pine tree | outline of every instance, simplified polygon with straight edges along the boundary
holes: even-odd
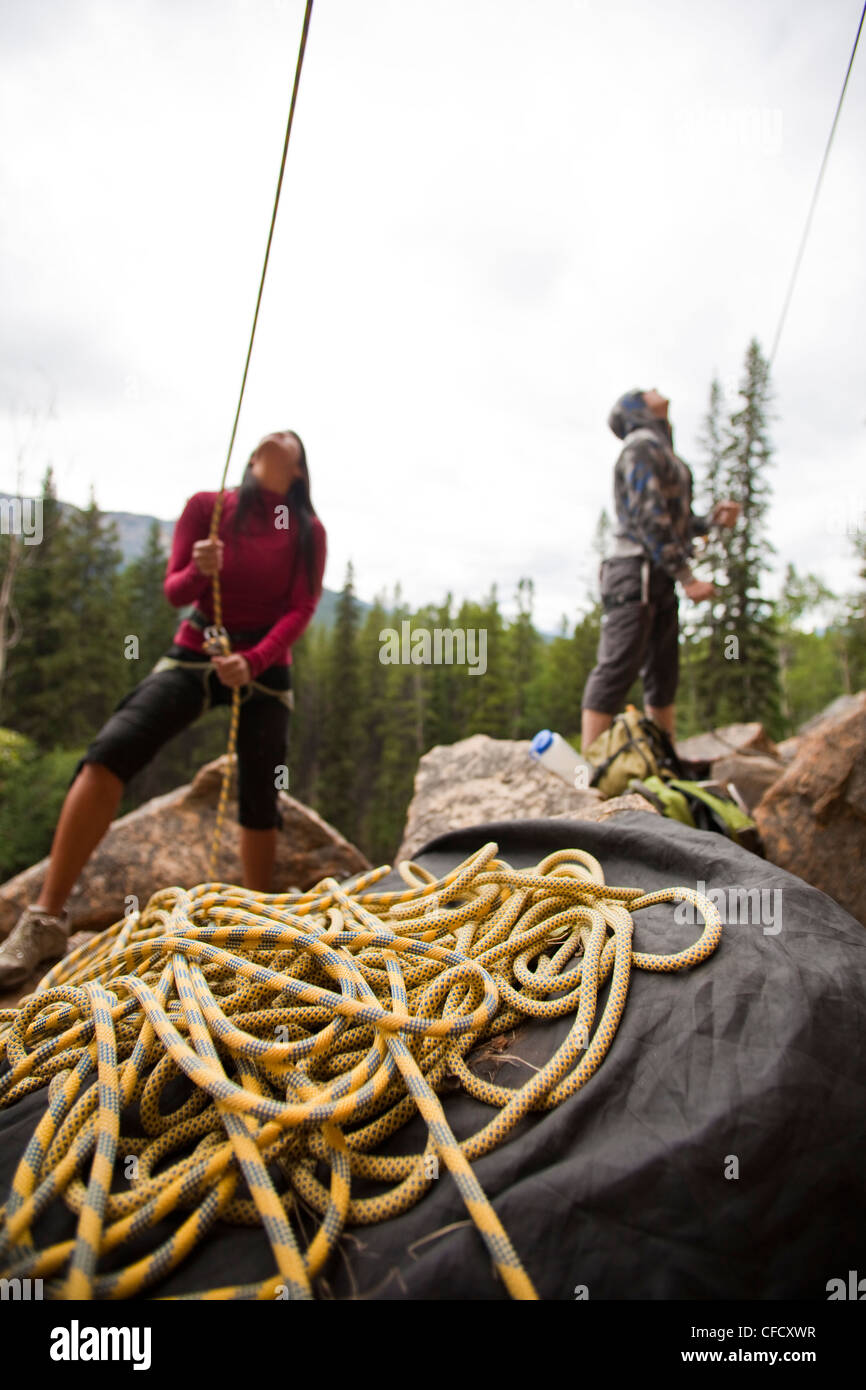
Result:
[[[400,842],[407,808],[411,799],[419,758],[425,750],[423,667],[400,661],[384,665],[385,688],[382,706],[384,722],[381,732],[381,752],[376,801],[371,810],[370,854],[375,861],[391,860]],[[404,602],[398,585],[387,625],[401,635],[403,622],[408,620],[413,631],[428,624],[424,612],[414,616]]]
[[[703,728],[717,722],[718,690],[728,675],[725,659],[725,643],[726,629],[722,606],[715,602],[710,604],[687,604],[681,616],[682,635],[680,681],[678,695],[678,724],[682,737],[688,729]],[[696,484],[695,511],[711,516],[715,506],[724,497],[725,472],[724,468],[725,424],[723,417],[723,391],[717,376],[711,383],[708,406],[699,435],[705,461],[701,479]],[[704,540],[698,542],[700,567],[707,570],[707,576],[724,584],[726,577],[726,557],[723,539],[715,527]]]
[[[56,648],[43,657],[40,664],[41,689],[34,699],[35,711],[54,742],[61,729],[67,742],[87,741],[110,713],[128,683],[128,666],[124,656],[123,621],[116,602],[118,568],[121,557],[115,523],[105,521],[92,493],[88,508],[72,511],[57,534],[53,558],[59,609],[50,622],[57,639]]]
[[[530,703],[532,679],[542,641],[533,625],[532,614],[534,599],[534,585],[531,579],[521,578],[518,583],[515,599],[518,613],[506,632],[505,645],[508,662],[508,676],[510,705],[509,738],[530,738],[535,731],[531,726]]]
[[[444,663],[430,668],[425,715],[425,747],[451,744],[461,736],[459,708],[459,683],[466,678],[464,673]],[[453,595],[449,591],[442,603],[430,609],[430,619],[434,632],[437,628],[443,632],[453,631],[456,621],[452,614]]]
[[[389,668],[381,661],[382,632],[392,624],[381,599],[377,598],[367,615],[359,634],[360,707],[362,711],[358,756],[359,798],[358,842],[373,859],[387,858],[393,847],[390,841],[390,828],[382,823],[380,815],[384,750],[390,715],[388,681]]]
[[[148,532],[145,548],[141,556],[129,563],[120,574],[118,584],[118,604],[124,629],[124,650],[129,668],[127,682],[130,687],[138,683],[150,670],[155,662],[170,643],[178,622],[178,614],[165,597],[163,586],[167,562],[167,556],[162,545],[159,523],[153,520]]]
[[[838,640],[838,648],[844,668],[845,678],[845,689],[848,694],[866,687],[866,581],[866,529],[861,528],[861,518],[857,517],[853,525],[850,534],[857,562],[857,576],[861,583],[861,588],[849,596],[845,606],[846,610]]]
[[[747,349],[744,377],[740,390],[743,406],[732,414],[729,441],[725,450],[727,495],[742,503],[742,522],[722,533],[727,558],[728,617],[739,640],[739,662],[728,662],[729,668],[738,668],[739,681],[730,680],[729,699],[736,719],[762,721],[772,733],[779,729],[781,714],[781,693],[778,654],[778,638],[773,603],[760,595],[761,577],[772,569],[768,558],[773,552],[766,535],[766,519],[771,491],[768,476],[773,453],[769,433],[771,391],[768,364],[754,338]]]
[[[0,535],[0,720],[3,714],[3,693],[8,667],[9,654],[19,638],[20,630],[15,603],[15,591],[18,574],[24,554],[24,539],[13,532]]]
[[[600,601],[592,605],[576,623],[572,639],[575,651],[574,659],[578,682],[578,705],[582,698],[583,690],[590,675],[596,664],[601,628],[602,607]]]
[[[293,649],[292,682],[294,705],[290,727],[290,762],[291,772],[290,789],[293,796],[309,805],[318,806],[320,798],[321,750],[326,720],[323,695],[327,685],[331,634],[323,625],[313,622]]]
[[[711,513],[715,505],[723,499],[725,442],[723,419],[723,389],[716,375],[711,382],[708,406],[699,436],[699,443],[703,449],[706,462],[701,486],[697,489],[699,506],[697,510]],[[708,547],[712,542],[712,535],[707,541]]]
[[[63,723],[57,723],[57,711],[44,708],[43,698],[46,690],[46,664],[77,636],[66,621],[65,597],[58,562],[67,526],[56,496],[53,469],[48,466],[41,486],[42,538],[38,545],[24,546],[12,598],[12,605],[17,631],[17,643],[9,650],[3,713],[4,722],[32,738],[39,747],[48,748],[69,734]]]
[[[741,503],[742,513],[737,526],[720,531],[718,542],[726,584],[716,605],[704,687],[710,721],[716,725],[734,721],[762,721],[772,733],[781,731],[782,721],[777,629],[773,603],[761,595],[761,581],[770,568],[769,556],[774,552],[765,534],[770,492],[768,473],[773,459],[769,431],[771,393],[768,364],[755,338],[748,346],[739,394],[741,402],[723,428],[723,447],[714,478],[723,495]]]
[[[346,579],[338,600],[334,627],[331,635],[325,692],[326,722],[322,740],[320,783],[320,799],[324,814],[349,840],[355,837],[358,818],[358,744],[360,728],[360,688],[357,643],[359,620],[354,591],[353,567],[349,562]]]
[[[574,674],[576,703],[576,716],[572,705],[571,726],[577,735],[581,721],[581,704],[584,686],[596,663],[600,636],[603,611],[601,595],[601,567],[609,552],[613,527],[608,512],[603,508],[599,514],[593,534],[592,547],[598,559],[597,570],[586,592],[585,610],[574,626],[571,639],[573,650],[569,665]]]
[[[419,758],[425,750],[419,736],[420,668],[411,665],[395,664],[387,668],[387,719],[383,733],[381,761],[378,782],[378,799],[373,809],[371,844],[372,858],[391,861],[399,845],[413,789]]]
[[[506,649],[504,625],[498,602],[497,587],[493,585],[489,593],[480,604],[466,600],[462,603],[457,616],[456,627],[468,633],[472,629],[476,634],[476,641],[486,643],[486,669],[484,674],[470,675],[467,667],[455,668],[454,676],[457,683],[457,703],[462,738],[479,732],[498,738],[508,738],[512,703],[508,654]]]
[[[782,710],[785,732],[792,733],[813,711],[816,695],[822,706],[828,704],[838,693],[843,680],[843,668],[833,627],[824,634],[805,630],[801,624],[806,615],[820,608],[831,609],[837,605],[836,597],[815,574],[800,575],[793,564],[788,564],[777,609]]]
[[[575,639],[575,627],[570,630],[567,618],[563,616],[558,633],[550,642],[541,646],[535,654],[536,670],[531,689],[529,704],[533,714],[533,733],[545,727],[558,732],[579,747],[582,691],[587,672],[582,670],[578,643]]]

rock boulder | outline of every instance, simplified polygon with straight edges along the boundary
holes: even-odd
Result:
[[[712,761],[711,774],[714,781],[724,784],[733,783],[750,813],[754,810],[767,791],[784,772],[784,764],[781,760],[759,753],[741,753],[730,754]]]
[[[810,734],[816,732],[820,726],[833,722],[838,718],[847,714],[856,708],[860,696],[855,694],[843,694],[834,700],[820,712],[804,723],[798,730],[798,735]]]
[[[99,931],[125,915],[127,897],[134,896],[142,908],[156,889],[174,885],[193,886],[207,879],[207,863],[221,781],[222,758],[203,766],[192,782],[149,801],[132,812],[115,820],[83,871],[68,901],[71,931]],[[284,824],[278,836],[273,892],[296,886],[305,889],[329,874],[341,880],[370,867],[364,856],[316,813],[281,791],[278,798]],[[45,859],[0,885],[0,937],[8,934],[23,907],[34,900],[41,887],[49,860]],[[230,797],[216,868],[216,877],[225,882],[240,883],[239,831]]]
[[[411,858],[425,842],[447,831],[489,821],[544,817],[596,820],[606,819],[625,810],[639,810],[657,814],[644,798],[633,794],[605,800],[596,788],[576,789],[529,758],[529,740],[510,741],[477,734],[451,745],[434,747],[420,759],[402,844],[395,859]]]
[[[777,744],[776,751],[777,756],[785,765],[793,762],[799,751],[801,743],[801,738],[795,735]]]
[[[766,733],[761,722],[752,722],[723,726],[711,731],[692,736],[676,743],[677,752],[685,761],[714,763],[717,759],[738,753],[758,753],[773,757],[777,756],[775,746]]]
[[[866,874],[862,865],[866,856],[866,692],[862,692],[830,718],[820,721],[810,733],[803,734],[795,759],[762,798],[755,815],[768,859],[820,888],[866,926]]]

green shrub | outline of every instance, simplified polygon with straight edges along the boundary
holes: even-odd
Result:
[[[24,735],[12,729],[0,728],[0,786],[1,788],[4,773],[20,764],[22,760],[32,753],[35,749],[33,742]]]
[[[12,730],[2,729],[0,733],[0,881],[4,881],[42,859],[49,853],[58,816],[75,766],[84,749],[56,749],[40,752],[32,741]]]

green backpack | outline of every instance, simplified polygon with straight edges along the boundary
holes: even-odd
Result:
[[[632,778],[644,779],[658,776],[663,770],[672,775],[678,775],[684,770],[667,734],[633,706],[629,705],[624,712],[615,716],[610,727],[601,734],[584,753],[584,757],[596,769],[589,785],[599,789],[605,797],[617,796],[626,791]]]
[[[695,828],[721,833],[752,852],[762,854],[763,847],[756,824],[735,802],[710,791],[697,782],[674,778],[664,780],[657,775],[643,780],[633,779],[630,788],[645,796],[662,814]]]
[[[662,814],[695,828],[722,833],[753,852],[762,853],[760,836],[754,821],[732,800],[723,797],[684,777],[685,769],[668,734],[633,706],[628,706],[625,712],[614,717],[611,726],[594,741],[584,755],[596,769],[589,785],[597,787],[605,797],[617,796],[628,790],[639,791]]]

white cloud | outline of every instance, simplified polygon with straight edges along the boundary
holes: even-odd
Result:
[[[350,556],[363,597],[400,581],[410,602],[512,588],[523,573],[536,577],[538,621],[549,628],[580,604],[593,575],[592,529],[609,496],[617,443],[604,424],[611,401],[630,384],[656,385],[670,395],[678,448],[692,462],[712,372],[736,378],[751,334],[769,348],[856,26],[858,6],[670,0],[660,6],[531,0],[329,0],[315,9],[277,234],[231,480],[262,432],[291,425],[304,435],[331,552],[326,582],[338,588]],[[55,461],[61,496],[83,503],[92,481],[102,506],[174,516],[192,492],[218,486],[250,327],[303,5],[299,0],[141,0],[132,6],[77,0],[61,7],[11,0],[0,19],[2,225],[4,340],[0,357],[0,439],[11,476],[23,415],[54,398],[55,412],[31,450],[24,486],[35,487],[45,458]],[[777,362],[776,491],[771,527],[779,568],[790,558],[841,588],[853,582],[854,561],[826,514],[861,485],[866,407],[862,395],[864,198],[857,139],[866,104],[862,58],[855,70]]]

